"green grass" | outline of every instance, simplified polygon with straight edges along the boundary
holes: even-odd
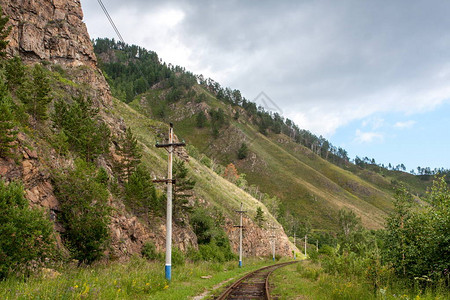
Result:
[[[271,296],[277,296],[277,299],[307,299],[322,300],[334,299],[338,300],[381,299],[440,299],[446,299],[450,296],[449,291],[439,290],[425,290],[424,292],[416,291],[407,287],[400,282],[393,282],[388,286],[383,286],[374,291],[372,287],[362,278],[354,276],[330,275],[324,272],[319,263],[313,263],[310,261],[303,261],[297,264],[287,266],[276,270],[270,277],[270,282],[273,287],[271,291]]]
[[[116,262],[81,268],[70,266],[60,271],[61,275],[54,278],[47,278],[36,275],[24,281],[19,279],[10,279],[0,282],[0,299],[7,299],[187,299],[211,290],[216,285],[230,278],[238,278],[245,273],[266,265],[273,264],[270,260],[257,258],[245,259],[243,268],[239,268],[235,261],[220,264],[211,262],[186,263],[185,267],[173,267],[172,281],[168,284],[164,278],[164,262],[151,262],[135,257],[125,264]],[[200,277],[209,275],[212,277],[205,279]]]

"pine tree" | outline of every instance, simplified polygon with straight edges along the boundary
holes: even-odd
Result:
[[[10,26],[6,27],[7,22],[9,21],[9,17],[3,15],[3,10],[0,6],[0,57],[5,57],[6,55],[5,50],[9,42],[10,41],[5,40],[7,36],[8,36],[10,32],[12,27]]]
[[[50,95],[51,90],[49,81],[42,66],[38,64],[35,64],[32,71],[32,79],[25,82],[23,89],[19,92],[19,97],[25,105],[28,112],[36,121],[46,120],[48,118],[47,109],[48,104],[50,103],[52,99]]]
[[[0,157],[9,157],[12,155],[10,149],[17,147],[11,143],[16,140],[17,135],[17,131],[14,130],[14,116],[11,109],[12,105],[12,101],[8,93],[8,91],[2,76],[0,76]]]
[[[238,156],[237,154],[239,160],[245,159],[248,155],[248,148],[246,144],[244,143],[242,143],[241,146],[238,151]]]
[[[25,79],[26,72],[25,65],[24,65],[19,57],[15,56],[14,58],[8,60],[5,67],[5,73],[7,82],[9,89],[13,90],[14,91],[18,89],[22,86]]]
[[[70,105],[61,100],[55,103],[55,113],[51,116],[57,128],[63,129],[71,149],[79,153],[87,161],[93,162],[100,154],[107,153],[110,139],[110,131],[105,123],[98,119],[98,109],[93,108],[92,99],[81,96],[74,97],[74,103]]]
[[[119,143],[119,147],[117,151],[118,154],[124,158],[120,161],[117,165],[119,175],[127,181],[140,163],[140,160],[142,156],[140,147],[136,138],[133,134],[131,128],[128,128],[126,131],[125,136],[121,137]]]
[[[196,119],[196,126],[199,128],[203,128],[205,126],[207,119],[203,111],[201,111],[197,114]]]
[[[262,227],[263,222],[265,221],[264,212],[263,212],[261,207],[257,207],[256,213],[255,220],[259,227]]]
[[[173,171],[173,178],[176,179],[176,183],[174,187],[174,196],[173,198],[174,214],[181,215],[183,214],[183,210],[189,209],[188,205],[188,201],[191,196],[196,182],[189,174],[189,170],[186,166],[184,161],[176,159],[174,162]]]
[[[150,176],[150,172],[140,165],[136,168],[135,172],[131,174],[128,180],[124,185],[125,189],[126,203],[132,208],[134,212],[139,214],[143,213],[147,214],[151,211],[159,212],[160,206],[154,185]]]

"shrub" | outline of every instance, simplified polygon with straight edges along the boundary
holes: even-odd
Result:
[[[43,211],[38,209],[30,208],[27,200],[25,200],[23,186],[19,183],[13,182],[7,185],[0,179],[0,225],[0,265],[0,279],[5,278],[13,272],[18,272],[26,275],[32,270],[31,266],[41,266],[47,258],[51,258],[54,254],[55,248],[55,240],[53,234],[53,226],[51,222]]]
[[[230,260],[235,258],[230,245],[229,240],[224,231],[219,225],[214,222],[214,220],[208,212],[202,208],[198,208],[192,212],[190,221],[198,240],[199,248],[199,254],[202,260],[222,262]]]
[[[177,247],[172,247],[172,266],[184,266],[185,264],[185,256],[183,252]]]
[[[141,251],[141,255],[145,258],[149,260],[162,260],[162,256],[161,253],[157,252],[156,246],[151,242],[146,242],[143,246]]]
[[[70,251],[73,257],[81,262],[90,263],[101,257],[103,252],[106,248],[109,235],[108,227],[110,214],[110,209],[107,203],[108,199],[108,192],[103,180],[103,175],[99,176],[96,167],[80,159],[75,161],[75,168],[55,175],[55,191],[61,205],[61,220],[66,230],[62,235],[65,243]]]
[[[318,280],[321,273],[321,269],[319,268],[314,268],[309,266],[305,266],[302,264],[298,264],[297,267],[297,271],[302,277],[313,281],[317,281]]]

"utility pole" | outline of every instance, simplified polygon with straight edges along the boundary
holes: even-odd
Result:
[[[305,259],[307,256],[307,235],[305,235]]]
[[[294,230],[294,246],[296,246],[296,233]],[[294,260],[296,260],[296,253],[294,248]]]
[[[319,250],[318,245],[319,241],[317,239],[316,241],[316,250],[318,253],[318,248]]]
[[[236,225],[233,227],[238,227],[240,228],[239,245],[239,267],[242,267],[242,249],[243,231],[243,214],[247,211],[243,211],[243,205],[241,201],[240,210],[235,211],[240,214],[240,225]]]
[[[276,250],[275,244],[276,240],[276,236],[274,232],[275,226],[271,225],[273,226],[270,226],[271,234],[269,237],[269,240],[272,247],[272,256],[274,262],[275,260],[275,248]]]
[[[159,180],[154,180],[154,182],[165,182],[167,185],[167,198],[166,221],[166,249],[165,272],[165,278],[169,281],[171,281],[171,271],[172,239],[172,185],[176,182],[172,177],[172,172],[173,152],[175,147],[185,146],[185,142],[179,143],[173,143],[173,125],[174,124],[170,123],[168,143],[166,144],[158,144],[154,145],[158,148],[165,148],[168,152],[168,174],[167,179]]]

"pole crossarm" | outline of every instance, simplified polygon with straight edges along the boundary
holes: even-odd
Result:
[[[183,142],[179,143],[173,143],[161,144],[157,143],[156,142],[155,147],[160,148],[178,147],[182,147],[187,145]]]
[[[176,179],[155,179],[153,180],[152,181],[152,182],[157,183],[169,183],[171,182],[172,184],[176,184]]]

